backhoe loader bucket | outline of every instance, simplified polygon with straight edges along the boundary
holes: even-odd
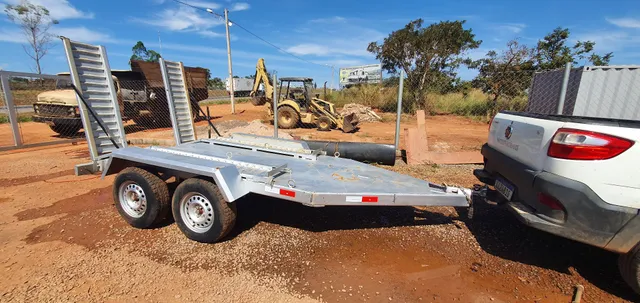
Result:
[[[358,117],[353,113],[343,117],[343,123],[342,131],[346,133],[348,133],[355,132],[358,128],[357,129],[357,125],[359,122]]]
[[[253,96],[251,99],[251,103],[255,106],[260,106],[265,104],[268,100],[266,97],[262,96]]]

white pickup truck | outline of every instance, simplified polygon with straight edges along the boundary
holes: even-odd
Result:
[[[619,268],[623,278],[636,292],[640,293],[640,177],[640,143],[640,121],[531,114],[527,113],[501,112],[491,122],[488,143],[483,146],[484,168],[473,171],[474,175],[482,182],[495,188],[496,193],[487,196],[506,206],[526,225],[557,235],[620,253]]]

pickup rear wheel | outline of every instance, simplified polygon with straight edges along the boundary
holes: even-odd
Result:
[[[205,243],[213,243],[218,241],[228,234],[232,229],[235,224],[237,212],[235,203],[230,203],[226,202],[217,185],[210,181],[196,178],[192,178],[184,181],[177,187],[172,200],[172,211],[176,224],[186,237],[192,240]]]
[[[640,243],[630,251],[625,254],[620,255],[618,261],[619,268],[621,275],[623,279],[635,292],[640,294]]]
[[[155,174],[137,167],[130,167],[121,171],[115,178],[113,188],[113,195],[116,208],[125,221],[132,226],[139,228],[149,228],[154,226],[166,218],[169,213],[170,205],[170,197],[167,184]]]
[[[80,125],[68,124],[53,124],[48,126],[52,129],[50,130],[52,130],[60,135],[65,136],[71,136],[77,134],[81,128],[81,126]]]

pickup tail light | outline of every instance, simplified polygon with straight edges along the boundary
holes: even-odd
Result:
[[[635,143],[633,141],[622,138],[600,133],[575,129],[561,128],[556,132],[548,149],[548,156],[556,158],[574,160],[603,160],[615,157],[627,150]]]

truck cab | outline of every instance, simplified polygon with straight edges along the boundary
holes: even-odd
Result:
[[[37,95],[37,100],[33,105],[34,114],[33,121],[46,124],[55,132],[63,136],[71,136],[77,133],[83,127],[81,119],[76,95],[71,85],[71,80],[70,79],[60,79],[56,80],[56,86],[55,90],[47,91],[41,93]],[[120,95],[120,85],[117,78],[113,75],[113,79],[117,94]],[[63,72],[56,75],[69,77],[69,72]]]

